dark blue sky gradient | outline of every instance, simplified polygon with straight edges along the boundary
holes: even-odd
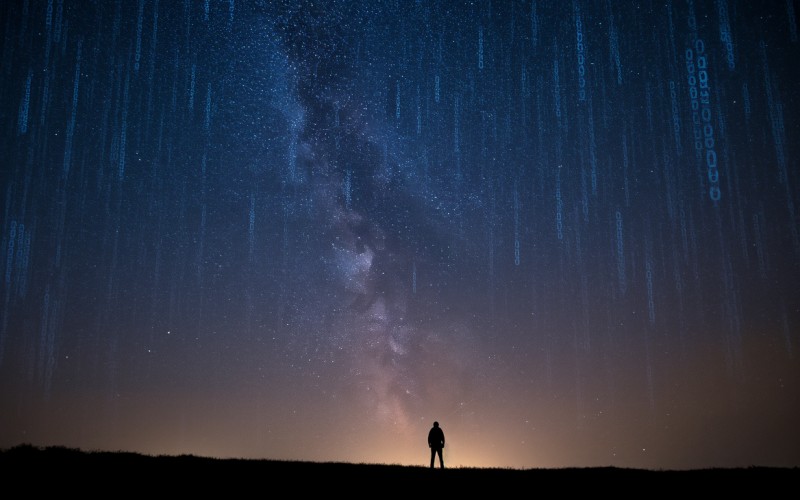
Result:
[[[797,1],[393,1],[13,1],[0,5],[0,127],[0,447],[26,443],[166,454],[424,464],[427,460],[426,434],[435,419],[447,435],[448,465],[532,467],[597,466],[668,468],[763,465],[800,466],[800,239]]]

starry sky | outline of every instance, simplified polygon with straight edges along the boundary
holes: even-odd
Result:
[[[685,468],[800,465],[800,111],[797,1],[681,0],[644,1],[267,0],[11,0],[0,5],[0,447],[26,443],[158,454],[408,464],[428,462],[427,432],[436,419],[446,434],[445,462],[448,466]]]

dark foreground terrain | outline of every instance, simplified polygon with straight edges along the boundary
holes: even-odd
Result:
[[[20,492],[15,496],[50,492],[57,493],[72,492],[93,496],[163,495],[168,494],[278,497],[315,494],[347,494],[353,497],[380,497],[397,498],[401,495],[424,495],[428,493],[465,494],[470,498],[487,495],[512,494],[530,498],[581,494],[663,498],[667,495],[687,495],[733,493],[764,498],[784,496],[800,485],[800,468],[751,467],[734,469],[666,470],[629,469],[612,467],[593,468],[529,469],[525,470],[480,468],[434,469],[412,466],[204,458],[193,456],[153,456],[123,452],[89,452],[61,447],[38,448],[27,444],[0,451],[0,470],[7,490]]]

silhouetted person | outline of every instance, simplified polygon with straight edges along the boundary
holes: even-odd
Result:
[[[438,422],[434,422],[432,427],[428,435],[428,443],[431,450],[430,468],[434,468],[435,455],[438,453],[440,468],[444,468],[443,457],[443,449],[445,445],[445,436]]]

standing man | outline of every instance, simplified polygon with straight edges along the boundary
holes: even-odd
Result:
[[[432,427],[428,435],[428,444],[431,450],[431,455],[430,468],[434,468],[434,462],[436,454],[438,453],[440,465],[440,468],[444,469],[443,456],[443,449],[445,445],[445,439],[444,434],[438,422],[434,422]]]

